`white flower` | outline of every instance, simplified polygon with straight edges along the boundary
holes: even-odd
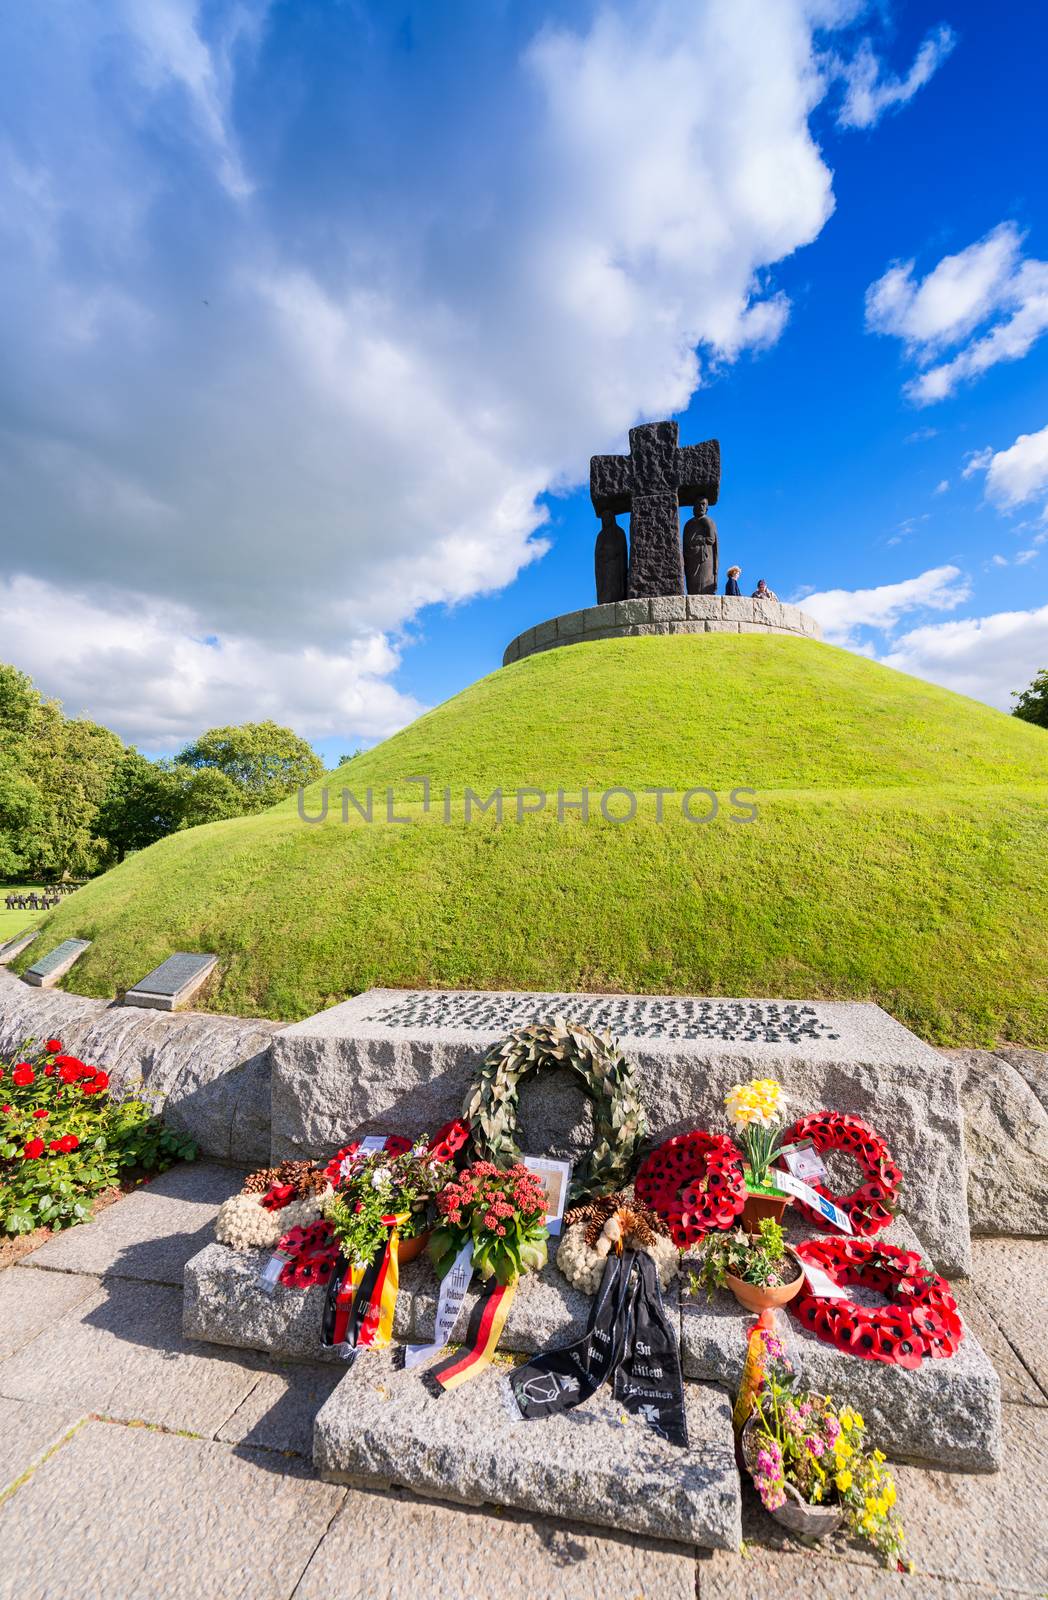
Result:
[[[375,1168],[371,1176],[371,1186],[377,1191],[381,1191],[387,1189],[390,1185],[392,1181],[392,1176],[389,1169],[385,1167]]]

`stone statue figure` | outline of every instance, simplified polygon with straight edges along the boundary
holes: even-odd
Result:
[[[595,546],[595,571],[597,604],[606,604],[625,599],[627,591],[627,542],[625,532],[611,512],[604,512],[602,516],[601,528],[597,536]]]
[[[695,502],[695,514],[685,525],[683,536],[685,577],[687,594],[714,595],[717,591],[718,567],[718,539],[716,523],[708,514],[708,502],[704,498]]]

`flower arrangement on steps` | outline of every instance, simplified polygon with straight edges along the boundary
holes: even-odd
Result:
[[[782,1227],[769,1216],[761,1220],[756,1236],[741,1229],[728,1233],[708,1234],[697,1251],[697,1265],[689,1275],[689,1287],[694,1294],[701,1285],[711,1300],[716,1289],[728,1288],[742,1306],[752,1311],[784,1306],[800,1292],[804,1281],[803,1269],[797,1257],[786,1244]]]
[[[166,1127],[147,1104],[133,1097],[112,1096],[107,1072],[63,1051],[62,1040],[53,1037],[34,1050],[28,1040],[15,1060],[0,1057],[0,1231],[10,1236],[27,1234],[42,1226],[57,1230],[90,1219],[94,1197],[114,1186],[131,1168],[160,1173],[179,1159],[193,1159],[197,1152],[193,1140]]]
[[[746,1155],[745,1174],[746,1200],[741,1219],[743,1228],[751,1234],[757,1234],[762,1219],[769,1217],[779,1222],[791,1199],[790,1195],[776,1187],[772,1167],[783,1143],[784,1098],[780,1084],[774,1079],[758,1079],[734,1086],[725,1097],[726,1108]]]
[[[881,1451],[868,1447],[863,1416],[848,1407],[837,1407],[831,1398],[798,1389],[792,1366],[771,1324],[772,1312],[765,1312],[751,1333],[747,1368],[735,1413],[737,1427],[741,1423],[740,1454],[766,1510],[790,1532],[819,1541],[840,1529],[871,1546],[887,1566],[907,1573],[914,1568],[906,1556],[904,1532],[895,1511],[896,1488]]]

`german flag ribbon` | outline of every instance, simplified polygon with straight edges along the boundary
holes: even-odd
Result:
[[[352,1350],[365,1346],[381,1348],[390,1344],[399,1283],[398,1257],[399,1225],[408,1217],[405,1213],[388,1219],[392,1224],[389,1236],[369,1262],[350,1262],[340,1252],[328,1286],[323,1315],[321,1341],[326,1348],[345,1346]]]
[[[445,1390],[453,1390],[482,1371],[489,1365],[508,1318],[517,1284],[516,1279],[503,1286],[492,1280],[486,1285],[471,1315],[463,1348],[438,1364],[427,1375],[427,1381],[433,1380]]]

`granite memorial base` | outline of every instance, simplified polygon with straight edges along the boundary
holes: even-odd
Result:
[[[933,1263],[948,1277],[970,1272],[965,1153],[956,1066],[873,1004],[524,993],[374,990],[275,1033],[272,1046],[271,1159],[326,1156],[344,1140],[345,1132],[423,1134],[459,1114],[477,1065],[489,1047],[515,1028],[559,1012],[598,1031],[610,1029],[636,1066],[652,1144],[691,1127],[725,1128],[724,1096],[732,1084],[758,1075],[781,1080],[792,1115],[828,1108],[860,1114],[884,1134],[907,1179],[902,1202]],[[575,1156],[592,1143],[592,1114],[577,1079],[567,1072],[535,1075],[520,1087],[522,1146],[529,1151]],[[841,1171],[855,1187],[859,1170],[841,1157]]]
[[[217,955],[176,952],[134,985],[124,996],[125,1005],[172,1011],[185,1007],[203,985],[217,964]]]
[[[958,1354],[943,1361],[925,1361],[917,1372],[848,1356],[819,1341],[784,1311],[777,1320],[803,1382],[858,1409],[867,1421],[871,1439],[891,1457],[967,1471],[995,1471],[1000,1456],[1000,1391],[996,1373],[969,1327]],[[183,1332],[187,1338],[265,1352],[291,1361],[341,1360],[319,1344],[325,1290],[277,1287],[270,1297],[258,1285],[270,1252],[237,1252],[214,1242],[191,1259],[185,1270]],[[737,1390],[753,1320],[726,1291],[718,1291],[710,1304],[701,1290],[697,1304],[682,1305],[677,1282],[663,1295],[668,1316],[680,1329],[684,1376]],[[551,1260],[543,1270],[521,1279],[499,1347],[505,1353],[526,1355],[570,1343],[585,1333],[592,1300],[569,1284]],[[405,1267],[395,1312],[394,1338],[427,1344],[434,1336],[438,1285],[426,1260]],[[903,1248],[920,1248],[911,1230],[897,1221],[888,1237]],[[455,1331],[460,1338],[479,1295],[476,1284],[469,1291]]]
[[[19,933],[0,945],[0,966],[6,966],[33,943],[39,935],[39,930],[30,930],[32,931]]]
[[[741,1537],[741,1504],[728,1397],[713,1386],[687,1383],[684,1390],[691,1448],[685,1451],[662,1440],[637,1417],[624,1422],[606,1387],[572,1413],[532,1423],[512,1419],[504,1393],[504,1369],[497,1364],[458,1389],[436,1397],[428,1391],[417,1370],[398,1370],[389,1352],[362,1354],[318,1413],[314,1427],[314,1466],[323,1480],[368,1487],[402,1487],[426,1496],[473,1506],[493,1504],[544,1516],[557,1516],[705,1548],[737,1550]]]
[[[965,1472],[997,1471],[1001,1458],[1001,1406],[999,1377],[970,1327],[965,1325],[963,1341],[954,1356],[939,1360],[925,1359],[917,1370],[854,1357],[820,1340],[785,1310],[779,1312],[775,1321],[801,1384],[815,1392],[830,1395],[862,1413],[870,1440],[893,1460],[913,1461]],[[682,1367],[687,1378],[724,1383],[734,1394],[740,1381],[753,1314],[744,1310],[728,1292],[716,1291],[711,1301],[701,1288],[694,1297],[685,1292],[680,1303]],[[905,1221],[898,1219],[878,1238],[900,1248],[921,1251],[921,1244]],[[846,1290],[857,1302],[882,1303],[881,1298],[860,1288]],[[791,1228],[794,1238],[812,1230]]]

